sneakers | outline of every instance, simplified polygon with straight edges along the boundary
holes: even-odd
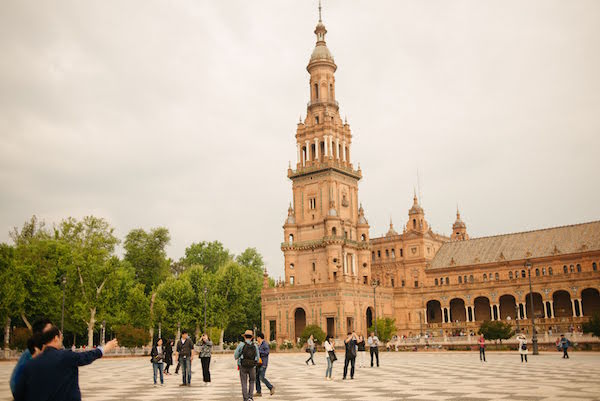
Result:
[[[254,397],[262,397],[262,393],[256,393],[255,392]]]
[[[270,395],[274,395],[275,392],[274,387],[274,385],[270,390]]]
[[[187,384],[185,383],[183,383],[178,386],[182,387],[187,386]]]

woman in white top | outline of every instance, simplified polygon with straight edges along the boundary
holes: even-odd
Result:
[[[525,335],[521,333],[521,334],[517,335],[516,339],[518,340],[518,350],[520,354],[521,358],[521,362],[525,361],[526,364],[527,362],[527,356],[528,352],[527,347],[527,339]]]
[[[326,380],[332,380],[332,374],[333,362],[338,359],[335,354],[334,341],[332,336],[328,335],[324,343],[323,343],[326,353],[327,366],[326,373]]]

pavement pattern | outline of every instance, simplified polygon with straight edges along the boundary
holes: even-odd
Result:
[[[294,400],[413,400],[477,401],[505,400],[549,401],[553,400],[600,401],[600,353],[572,353],[571,359],[562,359],[560,353],[544,353],[538,356],[529,356],[529,364],[521,363],[518,353],[488,352],[488,362],[481,363],[476,352],[458,352],[380,353],[380,368],[357,368],[354,379],[342,380],[343,356],[334,364],[333,381],[325,381],[325,352],[315,354],[316,366],[307,366],[304,362],[306,354],[272,354],[266,376],[275,386],[275,394],[271,397],[263,385],[263,397],[254,399],[275,401]],[[181,375],[165,376],[165,387],[153,387],[152,368],[148,358],[108,358],[99,360],[88,366],[80,368],[80,384],[84,400],[93,401],[132,400],[208,400],[212,401],[241,400],[239,376],[231,354],[214,356],[211,366],[212,386],[203,386],[200,360],[193,360],[192,387],[180,387]],[[11,400],[8,380],[15,362],[0,362],[0,400]]]

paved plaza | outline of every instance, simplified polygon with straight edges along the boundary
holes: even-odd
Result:
[[[489,353],[487,364],[479,363],[478,353],[454,352],[426,353],[381,353],[381,368],[357,368],[354,380],[342,380],[343,361],[337,361],[334,366],[334,382],[324,381],[325,353],[316,353],[317,366],[305,366],[305,354],[272,354],[267,376],[276,387],[276,394],[270,397],[265,389],[262,399],[279,400],[445,400],[600,400],[600,353],[574,353],[570,360],[563,360],[558,352],[532,357],[527,365],[521,363],[517,353]],[[211,367],[214,385],[205,388],[201,381],[201,367],[198,359],[194,361],[192,387],[180,389],[181,375],[167,376],[165,387],[152,387],[152,368],[148,358],[102,359],[89,366],[80,369],[80,382],[84,400],[94,401],[129,400],[241,400],[239,378],[231,354],[216,356]],[[0,362],[0,400],[11,400],[8,381],[14,362]]]

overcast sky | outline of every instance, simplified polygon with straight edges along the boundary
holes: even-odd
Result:
[[[220,240],[235,253],[254,246],[264,255],[270,273],[277,278],[283,273],[282,228],[292,191],[286,175],[288,161],[296,162],[295,131],[299,115],[305,116],[309,94],[307,64],[315,42],[317,1],[300,1],[53,1],[5,0],[0,3],[0,241],[9,241],[8,231],[35,214],[49,223],[90,214],[107,218],[122,239],[131,228],[168,227],[172,237],[168,255],[177,260],[191,242]],[[328,30],[327,43],[337,63],[336,92],[342,117],[347,115],[354,137],[352,153],[354,163],[360,162],[364,177],[359,192],[374,237],[387,231],[390,216],[399,230],[406,221],[418,172],[425,215],[436,232],[450,234],[457,203],[472,237],[600,220],[600,1],[447,1],[323,1],[323,20]]]

